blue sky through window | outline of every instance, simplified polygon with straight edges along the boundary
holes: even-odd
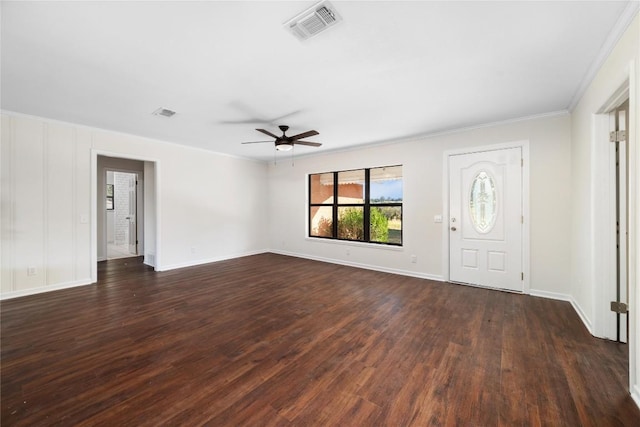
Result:
[[[378,200],[383,197],[387,200],[402,200],[403,196],[403,185],[402,179],[396,179],[392,180],[376,181],[371,182],[370,196],[371,200]]]

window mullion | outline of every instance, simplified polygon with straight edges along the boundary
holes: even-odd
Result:
[[[370,242],[370,169],[365,169],[365,183],[364,206],[363,218],[364,224],[363,223],[364,234],[364,242]]]
[[[336,239],[338,238],[338,172],[334,172],[333,175],[334,184],[333,187],[333,202],[332,213],[333,217],[332,230],[333,238]]]

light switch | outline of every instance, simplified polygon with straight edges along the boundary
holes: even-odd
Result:
[[[442,215],[435,215],[434,218],[434,223],[442,223]]]

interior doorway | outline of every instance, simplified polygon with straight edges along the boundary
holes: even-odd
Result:
[[[610,158],[612,175],[610,179],[614,186],[614,199],[611,207],[613,220],[611,226],[613,230],[614,239],[615,269],[615,280],[611,282],[614,286],[615,297],[611,303],[612,314],[615,318],[615,341],[626,343],[628,339],[628,297],[629,293],[628,272],[629,264],[628,255],[629,251],[628,196],[629,181],[628,172],[629,167],[628,148],[629,99],[609,113],[610,121],[610,134],[611,153]]]
[[[106,259],[113,259],[139,256],[139,236],[143,231],[143,217],[142,212],[143,204],[138,208],[139,201],[143,200],[141,192],[143,188],[140,181],[138,173],[106,170],[106,220],[107,248]]]

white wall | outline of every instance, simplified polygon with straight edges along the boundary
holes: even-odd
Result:
[[[160,226],[155,237],[162,254],[156,260],[158,269],[163,270],[266,251],[268,244],[266,207],[268,202],[267,169],[265,164],[157,141],[9,113],[2,114],[1,162],[2,167],[1,272],[0,297],[4,298],[89,283],[92,275],[92,241],[97,245],[91,230],[98,227],[92,223],[91,181],[100,173],[92,168],[92,157],[97,153],[154,160],[158,175],[149,178],[158,189],[158,200],[149,200],[152,207],[158,206],[158,218],[151,218],[152,227]],[[34,275],[27,275],[29,267],[36,270]],[[145,171],[156,169],[145,164]]]
[[[565,299],[570,299],[569,265],[570,257],[570,143],[570,117],[566,114],[509,123],[405,142],[296,159],[294,167],[287,159],[269,167],[271,234],[271,248],[275,251],[422,277],[442,279],[442,229],[447,223],[433,223],[434,215],[443,213],[443,153],[447,150],[525,140],[530,141],[531,267],[530,287],[533,293]],[[403,246],[400,250],[377,245],[354,245],[349,243],[306,238],[306,175],[312,173],[400,164],[402,164],[404,177]],[[412,265],[410,256],[416,254],[418,262]]]
[[[637,267],[640,262],[638,243],[639,216],[638,203],[640,196],[638,181],[640,141],[638,130],[638,107],[640,75],[640,19],[637,15],[601,68],[572,113],[572,198],[573,210],[571,224],[572,228],[571,291],[579,308],[592,324],[598,313],[609,301],[598,299],[601,286],[608,286],[612,284],[604,282],[598,269],[603,266],[598,245],[595,238],[603,233],[600,229],[602,210],[598,206],[609,201],[600,197],[600,181],[607,178],[596,174],[595,170],[602,170],[601,162],[606,160],[595,154],[602,151],[596,146],[604,142],[594,136],[596,114],[625,82],[631,78],[630,99],[630,118],[632,130],[629,141],[630,201],[630,269],[629,284],[632,304],[630,314],[630,371],[631,389],[636,402],[640,404],[640,357],[638,342],[640,338],[640,317],[635,313],[640,306],[640,297],[637,291]]]

